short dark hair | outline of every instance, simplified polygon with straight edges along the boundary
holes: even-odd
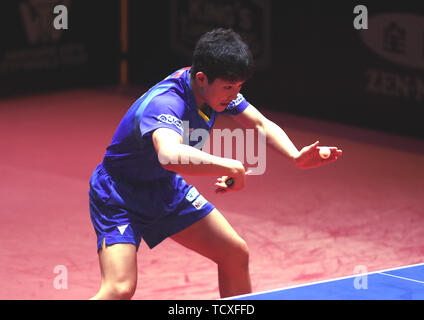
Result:
[[[235,32],[231,29],[218,28],[206,33],[201,36],[196,45],[193,54],[191,73],[193,79],[198,71],[205,73],[210,84],[217,78],[233,81],[246,81],[253,75],[254,67],[253,57],[247,44],[241,39],[240,35]]]

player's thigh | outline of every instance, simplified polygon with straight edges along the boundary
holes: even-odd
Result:
[[[102,277],[102,281],[106,283],[125,283],[136,284],[137,280],[137,253],[135,245],[127,243],[120,243],[107,246],[103,245],[101,250],[99,252],[99,259]]]
[[[237,233],[221,213],[216,209],[215,209],[206,216],[189,227],[171,237],[171,238],[185,247],[190,249],[216,262],[220,262],[224,260],[229,260],[232,258],[245,258],[248,254],[248,248],[246,243]]]

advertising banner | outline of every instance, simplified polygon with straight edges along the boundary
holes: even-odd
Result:
[[[0,95],[11,94],[71,86],[112,82],[116,80],[118,69],[113,67],[117,62],[117,58],[119,54],[119,1],[39,0],[5,0],[0,2]]]

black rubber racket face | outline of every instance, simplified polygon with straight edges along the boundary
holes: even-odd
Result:
[[[233,178],[228,178],[225,182],[228,187],[231,187],[234,183],[234,182]]]

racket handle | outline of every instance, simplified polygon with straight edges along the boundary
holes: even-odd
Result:
[[[230,177],[231,178],[228,178],[225,182],[225,184],[229,187],[231,187],[234,183],[234,179]]]

